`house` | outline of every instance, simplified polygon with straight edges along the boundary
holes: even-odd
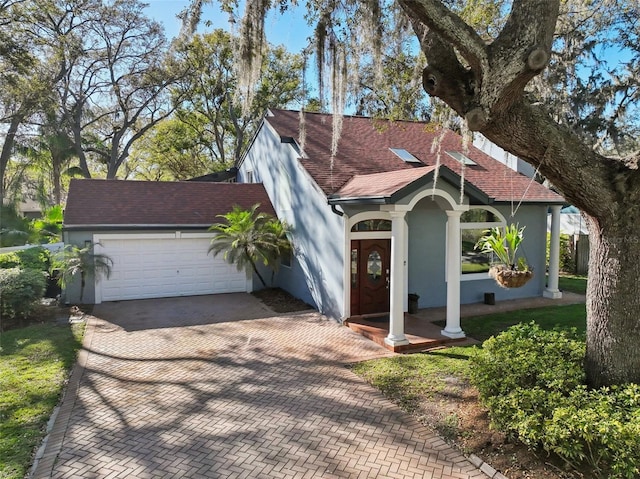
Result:
[[[422,122],[392,122],[353,116],[344,116],[336,155],[332,155],[333,120],[331,115],[274,110],[266,115],[247,152],[238,165],[238,183],[262,183],[279,218],[291,225],[294,250],[291,258],[285,258],[276,279],[277,285],[336,319],[390,312],[390,333],[386,341],[391,347],[406,344],[403,320],[410,292],[419,295],[419,307],[447,306],[447,320],[443,335],[456,338],[464,336],[459,317],[460,304],[481,302],[485,293],[494,293],[497,300],[542,296],[557,297],[558,229],[552,228],[550,282],[545,285],[547,212],[551,207],[554,226],[559,223],[559,211],[565,200],[554,192],[507,167],[471,145],[465,148],[461,136]],[[487,274],[489,259],[472,250],[476,240],[487,228],[516,222],[526,227],[522,250],[526,260],[535,272],[533,279],[519,289],[501,289]]]
[[[86,284],[83,298],[86,303],[99,303],[106,301],[249,291],[253,289],[253,277],[226,262],[221,255],[215,257],[207,252],[213,235],[208,229],[212,224],[222,221],[218,216],[230,212],[235,204],[247,209],[260,202],[260,211],[275,214],[264,187],[259,184],[196,182],[162,182],[78,179],[72,179],[70,186],[63,227],[64,243],[82,246],[94,243],[96,252],[108,255],[114,263],[109,278],[89,279]],[[79,283],[66,290],[66,302],[77,302],[80,296]]]

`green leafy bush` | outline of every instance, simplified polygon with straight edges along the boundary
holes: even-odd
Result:
[[[42,298],[46,287],[46,280],[43,272],[31,269],[12,268],[0,270],[0,312],[6,319],[22,318],[26,317],[33,309],[37,301]]]
[[[15,268],[20,266],[20,259],[16,253],[17,252],[10,252],[6,253],[0,254],[0,269],[4,269]]]
[[[634,385],[589,391],[584,384],[583,360],[585,351],[584,341],[576,338],[574,333],[556,330],[548,331],[533,323],[519,324],[488,340],[473,358],[471,377],[480,392],[481,400],[488,408],[494,426],[530,446],[543,448],[558,455],[571,465],[586,464],[594,473],[594,477],[613,479],[629,479],[639,477],[640,447],[640,386]]]
[[[575,331],[543,330],[535,321],[527,324],[518,324],[484,342],[483,347],[474,358],[475,367],[473,369],[474,380],[483,398],[506,395],[518,388],[532,389],[537,387],[550,392],[557,391],[568,395],[577,386],[584,383],[583,363],[585,352],[584,342],[577,339]]]
[[[19,267],[23,269],[32,269],[42,271],[48,271],[51,263],[51,254],[47,249],[38,246],[38,247],[29,248],[24,250],[16,251],[8,253],[0,254],[0,269],[3,269]]]
[[[557,454],[570,464],[585,463],[589,465],[596,477],[616,479],[621,478],[630,479],[640,477],[640,385],[630,384],[623,387],[604,388],[597,390],[587,390],[585,386],[578,388],[572,392],[571,396],[560,404],[546,422],[542,442],[545,449]]]

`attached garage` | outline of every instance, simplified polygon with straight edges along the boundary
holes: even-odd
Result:
[[[167,235],[160,234],[152,235],[94,235],[96,251],[109,256],[113,262],[110,278],[103,278],[96,283],[96,302],[167,297],[240,292],[247,291],[250,287],[246,272],[237,270],[235,266],[227,263],[221,256],[215,257],[207,253],[212,235],[197,233],[180,233]]]
[[[113,262],[109,278],[87,278],[83,298],[86,303],[126,300],[253,291],[253,275],[246,271],[238,271],[235,265],[228,264],[221,255],[215,257],[207,252],[214,234],[207,230],[214,223],[223,221],[219,216],[231,211],[235,205],[248,209],[259,202],[261,212],[276,215],[262,184],[213,183],[207,182],[158,182],[73,179],[70,186],[63,228],[64,243],[80,246],[94,245],[96,253],[107,255]],[[65,292],[67,302],[78,302],[80,295],[80,284],[71,284]]]

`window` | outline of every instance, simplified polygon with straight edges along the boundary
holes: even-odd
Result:
[[[461,224],[466,223],[497,223],[501,222],[496,217],[495,213],[485,209],[478,208],[474,209],[471,209],[463,213],[460,220]]]
[[[487,273],[495,259],[492,254],[484,254],[475,249],[475,246],[480,237],[484,236],[485,231],[490,228],[504,225],[505,223],[498,213],[482,208],[472,208],[462,214],[460,219],[461,223],[461,271],[463,275],[471,275],[481,273]],[[483,274],[477,278],[484,278],[487,276]]]
[[[380,279],[382,271],[382,259],[378,251],[372,251],[367,259],[367,273],[371,281],[375,283]]]
[[[290,249],[289,251],[282,253],[280,259],[280,264],[288,268],[291,268],[293,260],[293,253]]]
[[[399,148],[390,148],[390,150],[405,162],[409,163],[418,164],[424,164],[420,160],[410,153],[405,149]]]
[[[473,166],[478,164],[472,160],[465,155],[459,152],[453,151],[446,151],[447,154],[459,162],[467,166]]]
[[[254,182],[254,178],[253,171],[251,170],[247,170],[246,173],[246,183],[252,183]]]
[[[391,231],[391,221],[384,219],[373,219],[361,221],[354,225],[351,230],[353,232],[378,231]]]
[[[484,273],[489,271],[493,259],[491,255],[481,253],[474,248],[479,238],[483,236],[485,229],[461,229],[462,253],[461,264],[462,270],[462,274],[480,273]]]

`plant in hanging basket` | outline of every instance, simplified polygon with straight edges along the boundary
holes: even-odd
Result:
[[[513,224],[503,227],[495,227],[485,231],[485,234],[478,241],[475,246],[480,252],[495,255],[500,262],[490,268],[489,275],[494,278],[500,286],[508,288],[515,288],[520,287],[527,283],[533,276],[533,272],[528,266],[524,258],[517,256],[517,251],[524,238],[523,234],[525,227],[520,228],[518,224]]]

